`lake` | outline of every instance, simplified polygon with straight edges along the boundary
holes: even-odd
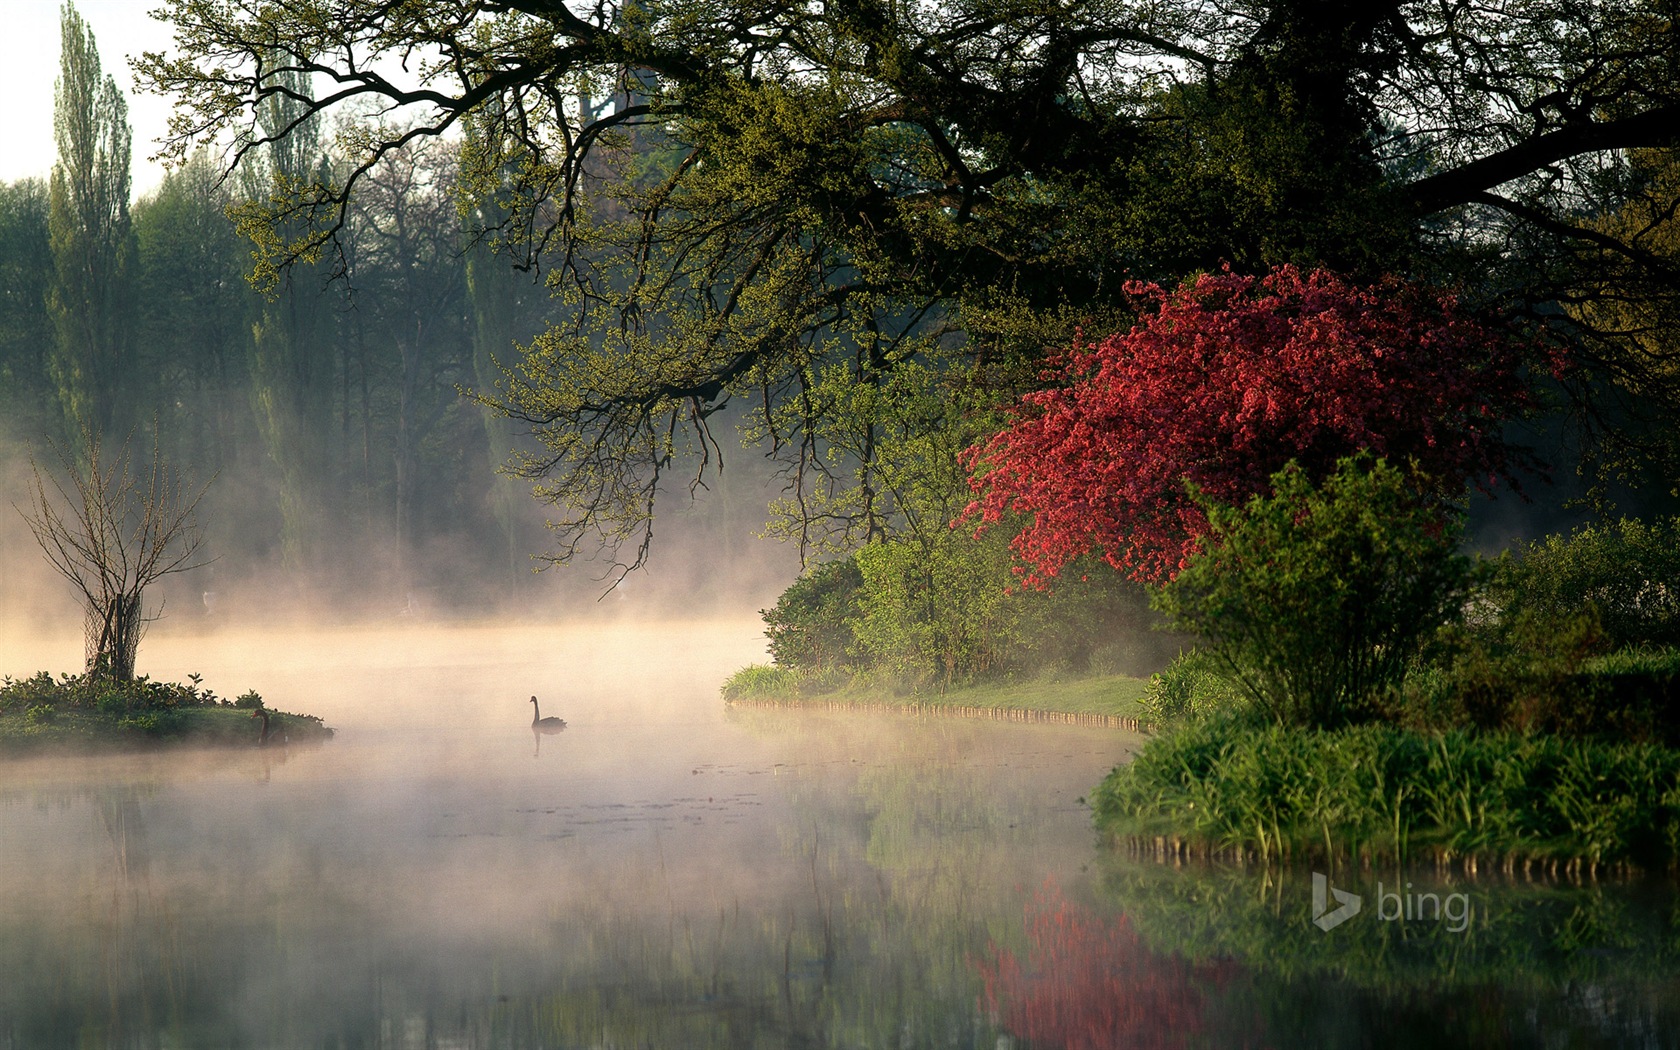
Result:
[[[0,774],[0,1047],[633,1047],[1578,1046],[1680,1046],[1680,923],[1668,884],[1453,883],[1424,872],[1330,872],[1327,889],[1361,897],[1363,908],[1327,930],[1314,925],[1311,871],[1173,867],[1130,858],[1097,843],[1083,796],[1142,740],[1124,731],[922,717],[723,708],[716,687],[735,667],[764,658],[757,620],[698,623],[361,627],[155,632],[141,647],[141,671],[162,679],[197,674],[224,696],[256,688],[272,707],[321,715],[339,734],[324,747],[1,762]],[[73,666],[80,641],[31,642],[32,664],[8,643],[1,674]],[[529,730],[532,693],[569,727],[539,738]]]

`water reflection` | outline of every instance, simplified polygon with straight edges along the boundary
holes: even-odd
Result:
[[[594,706],[565,705],[570,727],[526,750],[528,694],[455,650],[427,672],[440,698],[486,697],[414,720],[415,684],[406,681],[385,713],[364,680],[312,702],[284,682],[255,685],[279,707],[344,710],[333,742],[317,750],[20,762],[0,765],[0,1046],[845,1046],[996,1046],[1000,1032],[982,1006],[977,960],[1045,878],[1094,887],[1089,814],[1077,800],[1126,747],[1126,736],[1068,728],[750,712],[726,717],[691,643],[675,667],[626,673],[659,680],[663,702],[598,688]]]
[[[1209,1045],[1441,1046],[1680,1046],[1680,901],[1665,881],[1584,884],[1497,879],[1455,880],[1432,870],[1338,871],[1326,880],[1360,900],[1360,908],[1325,930],[1315,923],[1311,869],[1182,866],[1107,857],[1102,898],[1137,932],[1138,951],[1216,970],[1218,981],[1198,980],[1220,1021]]]
[[[1335,888],[1362,896],[1362,912],[1327,932],[1312,924],[1311,871],[1165,866],[1114,855],[1096,844],[1082,797],[1137,738],[1072,727],[720,709],[714,686],[758,644],[752,624],[664,632],[474,630],[315,636],[308,662],[290,658],[297,640],[236,639],[149,650],[212,679],[259,689],[275,707],[323,713],[340,733],[323,748],[0,763],[0,1047],[108,1046],[815,1047],[1400,1046],[1675,1046],[1680,1029],[1678,906],[1669,885],[1445,883],[1418,872],[1330,872]],[[564,681],[565,733],[529,729],[526,697],[539,682]],[[1467,894],[1463,928],[1429,915],[1421,899]]]

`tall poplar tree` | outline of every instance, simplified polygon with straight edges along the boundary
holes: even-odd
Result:
[[[84,425],[97,435],[110,433],[125,420],[118,404],[124,390],[130,347],[131,270],[135,251],[129,212],[131,140],[126,101],[112,77],[103,74],[93,32],[68,2],[61,11],[61,74],[55,86],[55,135],[58,151],[49,189],[49,233],[54,272],[47,303],[57,332],[49,367],[71,435]]]
[[[48,190],[44,179],[27,179],[0,185],[0,431],[8,437],[42,434],[57,415],[56,396],[48,377],[47,362],[56,335],[45,305],[52,276],[48,229]]]

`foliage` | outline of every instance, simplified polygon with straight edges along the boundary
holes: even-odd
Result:
[[[105,457],[101,440],[86,430],[77,462],[58,449],[64,479],[50,478],[56,499],[48,494],[48,479],[35,467],[32,505],[25,517],[48,562],[78,591],[86,619],[87,671],[92,675],[121,682],[133,679],[136,654],[147,620],[143,605],[144,589],[166,576],[196,568],[203,539],[195,514],[204,492],[191,493],[178,474],[166,467],[154,433],[150,468],[134,468],[128,443],[123,445],[112,462]]]
[[[1244,850],[1266,857],[1299,855],[1356,859],[1485,858],[1582,859],[1596,863],[1625,861],[1660,867],[1680,860],[1680,750],[1647,744],[1582,741],[1552,736],[1456,732],[1432,735],[1377,724],[1326,731],[1279,725],[1257,727],[1217,721],[1151,739],[1128,764],[1115,769],[1092,796],[1097,822],[1114,837],[1176,834],[1209,851]]]
[[[791,667],[754,664],[742,668],[730,676],[721,687],[721,695],[725,701],[785,697],[798,693],[800,685],[800,674]]]
[[[1680,398],[1680,368],[1675,367],[1680,336],[1680,284],[1673,278],[1680,269],[1680,154],[1671,147],[1630,150],[1614,184],[1615,197],[1576,221],[1587,239],[1572,256],[1572,287],[1558,301],[1572,322],[1577,343],[1613,422],[1603,428],[1600,447],[1589,448],[1587,476],[1595,482],[1591,494],[1598,503],[1608,502],[1611,480],[1634,486],[1644,501],[1654,488],[1670,501],[1680,494],[1673,481],[1680,472],[1680,446],[1673,423],[1673,407]]]
[[[261,697],[251,690],[237,702],[227,700],[201,685],[202,676],[190,675],[187,683],[158,682],[144,675],[121,682],[89,673],[77,675],[63,673],[56,678],[44,671],[26,678],[16,679],[9,676],[0,679],[0,714],[19,711],[96,709],[107,712],[154,712],[197,707],[261,707]],[[254,698],[254,703],[246,703],[246,697]]]
[[[177,101],[169,151],[219,141],[230,165],[334,112],[361,106],[415,113],[418,125],[353,130],[329,179],[288,182],[257,215],[266,266],[319,250],[298,228],[345,235],[353,196],[383,158],[406,143],[472,125],[462,184],[505,248],[551,267],[569,311],[486,396],[542,443],[522,467],[562,509],[560,554],[591,538],[645,555],[653,493],[681,462],[701,474],[719,463],[708,423],[724,404],[753,398],[769,416],[790,412],[820,430],[808,393],[813,366],[844,361],[869,386],[937,344],[1013,384],[1037,372],[1047,319],[1080,316],[1109,327],[1128,309],[1120,274],[1167,280],[1226,260],[1250,272],[1284,263],[1477,281],[1490,299],[1542,304],[1570,285],[1570,248],[1628,241],[1576,221],[1616,205],[1623,150],[1667,133],[1680,104],[1664,20],[1647,4],[1339,5],[1280,0],[1249,7],[986,3],[838,6],[685,0],[583,9],[543,1],[441,8],[361,0],[254,8],[202,0],[170,0],[176,47],[141,59],[141,83]],[[1500,251],[1549,239],[1564,245],[1534,259]],[[283,98],[297,110],[290,125],[265,119]],[[421,54],[393,77],[383,59]],[[800,441],[775,450],[808,464]]]
[[[126,101],[112,77],[102,74],[93,34],[71,4],[65,4],[61,19],[61,72],[54,91],[54,131],[59,153],[50,182],[49,226],[54,275],[47,302],[58,334],[49,363],[66,419],[106,437],[117,426],[121,389],[130,376],[128,312],[132,307],[134,239],[129,213],[131,140]]]
[[[858,650],[880,675],[910,685],[934,682],[946,690],[957,682],[994,673],[1009,661],[1021,644],[1022,607],[1005,592],[1010,581],[1006,544],[990,537],[977,540],[959,530],[948,529],[927,537],[895,539],[865,547],[854,556],[863,580],[858,597],[859,615],[853,623]]]
[[[1328,476],[1341,458],[1363,450],[1401,462],[1414,460],[1430,487],[1453,499],[1471,482],[1485,486],[1511,472],[1520,459],[1501,437],[1500,425],[1530,407],[1516,346],[1496,329],[1469,317],[1453,300],[1395,280],[1360,287],[1330,273],[1282,267],[1259,279],[1229,273],[1205,274],[1169,293],[1150,283],[1129,286],[1154,309],[1131,331],[1090,346],[1077,341],[1060,367],[1058,386],[1025,396],[1010,426],[969,452],[979,496],[968,512],[988,524],[1010,511],[1031,519],[1014,543],[1033,580],[1053,579],[1067,560],[1094,548],[1112,565],[1140,580],[1163,581],[1182,568],[1206,527],[1205,500],[1234,505],[1264,491],[1272,475],[1291,460],[1315,482]],[[1190,497],[1187,478],[1204,499]]]
[[[1562,629],[1581,613],[1591,613],[1607,650],[1646,645],[1661,646],[1680,645],[1680,516],[1647,521],[1625,518],[1612,523],[1582,527],[1568,536],[1554,535],[1529,545],[1516,556],[1503,556],[1489,594],[1501,617],[1529,616],[1553,629]]]
[[[133,283],[131,302],[118,318],[121,358],[113,380],[122,426],[99,435],[111,445],[137,420],[155,425],[165,459],[193,476],[225,479],[205,500],[206,542],[217,553],[219,581],[201,578],[170,595],[172,612],[182,593],[220,592],[224,613],[250,599],[272,601],[266,562],[281,562],[289,584],[340,590],[335,598],[374,607],[430,585],[475,602],[493,555],[477,541],[498,524],[507,542],[494,556],[499,591],[533,586],[523,552],[541,542],[541,516],[512,484],[501,485],[503,520],[491,524],[483,496],[516,440],[504,419],[492,435],[456,389],[470,364],[460,217],[453,194],[454,158],[439,150],[415,150],[376,170],[351,217],[344,284],[327,286],[327,268],[293,271],[270,303],[242,278],[251,256],[224,211],[262,180],[226,179],[212,151],[193,153],[132,209],[132,254],[122,279]],[[49,233],[50,193],[45,179],[0,186],[0,428],[19,443],[75,442],[81,429],[60,398],[58,332],[46,296],[59,277]],[[526,290],[484,305],[483,321],[502,327],[494,350],[509,356],[516,340],[540,330],[549,303],[538,282],[480,251],[481,275]],[[2,448],[0,470],[15,469]]]
[[[257,302],[241,275],[248,253],[242,249],[223,211],[232,198],[208,154],[200,151],[182,167],[168,173],[154,193],[136,203],[133,214],[136,249],[136,304],[130,321],[135,360],[122,394],[133,405],[154,407],[169,461],[209,476],[233,471],[253,438],[249,399],[242,394],[249,384],[248,359]]]
[[[44,181],[35,179],[0,185],[0,412],[4,413],[7,430],[18,433],[38,432],[57,416],[57,397],[48,377],[48,353],[56,334],[44,305],[52,277],[48,217],[48,191]]]
[[[1239,713],[1247,706],[1239,690],[1235,689],[1215,660],[1201,649],[1193,647],[1182,652],[1165,668],[1151,675],[1140,703],[1144,721],[1156,730],[1174,728],[1219,716]]]
[[[95,751],[166,745],[250,747],[259,740],[251,712],[265,707],[262,697],[252,689],[233,702],[202,686],[201,676],[189,674],[187,683],[156,682],[145,676],[119,681],[90,673],[54,676],[41,672],[24,679],[0,678],[0,753],[39,752],[45,750]],[[293,745],[329,740],[334,732],[314,716],[270,711],[277,732]]]
[[[1680,618],[1673,595],[1680,592],[1680,562],[1674,553],[1680,540],[1680,523],[1673,519],[1644,522],[1629,519],[1554,536],[1501,556],[1472,605],[1466,622],[1449,627],[1437,639],[1416,688],[1408,688],[1402,718],[1416,725],[1438,727],[1462,726],[1680,742],[1680,728],[1665,711],[1673,686],[1665,664],[1680,633]]]
[[[780,667],[818,671],[852,666],[855,635],[852,621],[859,613],[858,594],[864,580],[855,557],[848,556],[810,566],[780,595],[773,609],[761,610],[773,660]]]
[[[1223,507],[1197,494],[1210,523],[1206,545],[1158,595],[1157,604],[1174,626],[1207,639],[1210,655],[1266,718],[1291,725],[1331,726],[1375,717],[1384,698],[1401,684],[1414,659],[1437,628],[1456,618],[1473,587],[1473,563],[1455,552],[1459,526],[1417,489],[1419,482],[1384,461],[1361,457],[1344,459],[1319,487],[1293,462],[1271,477],[1271,496],[1254,496],[1244,508]]]

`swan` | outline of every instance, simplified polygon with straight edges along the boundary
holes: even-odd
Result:
[[[546,718],[540,717],[540,707],[536,696],[531,696],[530,701],[533,705],[534,710],[532,726],[533,731],[540,732],[557,732],[566,728],[567,723],[562,719],[551,716]]]
[[[250,715],[251,719],[261,718],[263,724],[256,746],[265,747],[282,745],[286,743],[287,739],[283,729],[279,732],[271,735],[270,714],[266,709],[259,708]]]

